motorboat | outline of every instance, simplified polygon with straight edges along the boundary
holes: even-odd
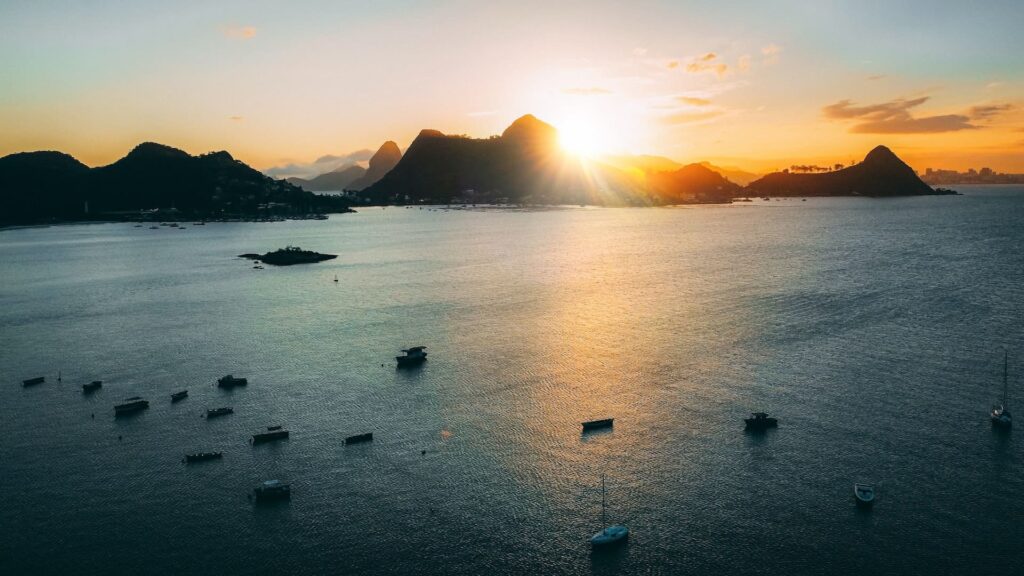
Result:
[[[415,346],[401,351],[405,354],[402,356],[396,356],[398,367],[407,367],[417,365],[423,362],[427,359],[426,346]]]
[[[583,432],[607,428],[612,428],[614,423],[614,418],[606,418],[608,419],[603,419],[581,422]]]
[[[263,482],[254,489],[252,494],[257,502],[264,501],[268,501],[286,499],[290,499],[290,484],[282,482],[278,480],[268,480]]]
[[[870,506],[874,503],[875,497],[875,489],[872,485],[860,483],[855,483],[853,486],[854,495],[858,505],[863,506]]]
[[[743,419],[745,420],[745,429],[759,431],[777,427],[778,423],[777,419],[773,417],[769,417],[767,413],[763,412],[756,412],[751,414],[751,417]]]

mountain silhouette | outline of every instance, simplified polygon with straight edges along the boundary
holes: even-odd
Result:
[[[688,164],[674,171],[662,171],[649,174],[647,180],[652,193],[657,197],[668,203],[715,203],[728,202],[741,191],[741,187],[725,178],[720,174],[701,164]]]
[[[778,172],[767,175],[749,184],[747,190],[751,195],[770,196],[845,196],[856,195],[878,197],[944,194],[933,189],[922,181],[913,169],[896,156],[889,148],[880,145],[871,150],[861,163],[832,172],[813,174],[794,174],[786,172]]]
[[[392,141],[387,141],[378,149],[370,159],[368,168],[363,175],[350,183],[347,188],[354,190],[362,190],[372,185],[380,180],[398,164],[402,157],[402,153],[396,143]]]
[[[70,156],[57,152],[40,152],[16,154],[0,158],[0,204],[4,209],[0,217],[4,222],[24,222],[51,219],[87,219],[147,209],[174,208],[184,215],[200,217],[229,215],[246,216],[266,213],[271,205],[276,213],[304,213],[348,210],[348,203],[342,198],[318,196],[286,182],[269,178],[223,151],[194,156],[175,148],[147,141],[137,146],[124,157],[109,165],[90,169]]]

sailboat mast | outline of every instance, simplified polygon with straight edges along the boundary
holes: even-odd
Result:
[[[1008,384],[1007,371],[1008,355],[1008,351],[1004,350],[1004,383],[1003,406],[1005,407],[1007,403],[1007,390]]]
[[[605,505],[606,507],[605,490],[605,477],[606,476],[602,475],[602,526],[605,526],[607,524],[606,520]]]

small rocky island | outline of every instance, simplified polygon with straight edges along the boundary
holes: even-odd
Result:
[[[260,255],[261,254],[249,253],[240,255],[241,258],[245,258],[262,261],[263,263],[280,266],[313,263],[337,258],[337,255],[319,253],[302,249],[294,246],[287,246],[286,248],[280,249]]]

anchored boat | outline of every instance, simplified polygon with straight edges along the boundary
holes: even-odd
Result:
[[[102,386],[102,381],[96,380],[98,381],[93,381],[87,384],[82,384],[83,392],[84,393],[88,394],[100,389]]]
[[[218,379],[217,386],[223,388],[232,388],[238,386],[247,386],[247,378],[237,378],[230,374]]]
[[[866,507],[870,506],[874,503],[875,497],[875,489],[872,485],[859,483],[855,483],[853,487],[854,495],[858,505]]]
[[[344,442],[347,445],[366,442],[369,442],[373,440],[373,433],[363,433],[365,434],[354,435],[346,438]]]
[[[45,382],[45,377],[41,376],[40,377],[36,377],[23,380],[23,387],[28,387],[40,384]]]
[[[582,430],[585,432],[606,428],[613,428],[614,418],[609,418],[605,419],[582,422]]]
[[[210,419],[234,413],[233,412],[233,408],[229,407],[220,407],[222,408],[208,409],[206,413],[206,418]]]
[[[280,429],[278,426],[277,429],[254,434],[251,439],[252,445],[289,438],[289,431]]]
[[[171,399],[172,403],[180,401],[188,397],[188,390],[181,390],[183,391],[176,392],[171,394]]]
[[[619,524],[609,526],[606,525],[606,501],[605,478],[602,474],[602,525],[608,526],[596,534],[594,534],[590,539],[591,546],[597,548],[610,546],[624,542],[628,539],[629,533],[629,529],[625,525]]]
[[[417,346],[402,350],[405,356],[396,356],[398,367],[410,367],[424,362],[427,359],[426,346]]]
[[[777,419],[773,417],[769,417],[767,413],[763,412],[754,412],[750,418],[745,418],[745,429],[750,430],[761,431],[769,428],[773,428],[777,427],[778,423]]]
[[[122,404],[115,405],[114,409],[115,411],[115,415],[120,415],[132,413],[146,409],[149,407],[149,402],[139,397],[126,398]]]
[[[1008,382],[1007,375],[1008,355],[1004,350],[1004,369],[1003,382],[1004,386],[1003,392],[1002,403],[993,407],[990,416],[993,427],[1004,429],[1010,429],[1012,426],[1012,416],[1007,407],[1007,398]]]
[[[290,499],[290,484],[282,482],[278,480],[268,480],[259,485],[254,489],[253,494],[257,502],[264,501],[268,501],[286,499]]]
[[[187,454],[183,460],[183,462],[190,463],[222,458],[222,452],[201,452],[199,453]]]

